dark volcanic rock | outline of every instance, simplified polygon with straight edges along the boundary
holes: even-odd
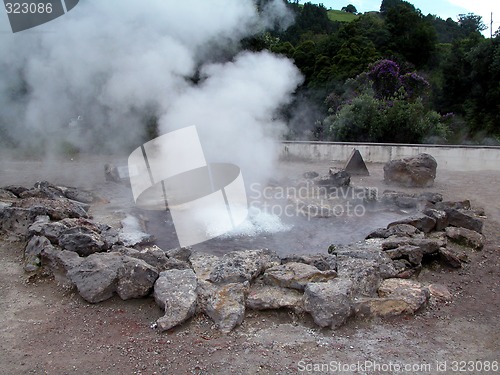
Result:
[[[435,219],[424,214],[418,214],[409,218],[396,221],[389,224],[388,227],[389,228],[399,224],[406,224],[411,225],[425,233],[431,232],[435,227],[436,223],[436,219]]]
[[[40,255],[43,250],[48,247],[52,246],[49,240],[45,237],[33,236],[28,243],[24,251],[24,270],[28,272],[32,272],[38,270],[41,265]]]
[[[467,210],[459,209],[461,210],[453,209],[445,209],[448,216],[448,220],[450,225],[452,226],[464,228],[475,231],[475,232],[482,233],[483,225],[483,221],[475,216],[473,212]]]
[[[118,270],[118,281],[116,287],[116,291],[120,298],[124,300],[135,298],[140,298],[148,295],[152,289],[158,277],[158,273],[156,269],[144,261],[140,259],[129,257],[124,257],[122,265]]]
[[[66,230],[59,238],[59,246],[67,250],[73,251],[77,253],[81,256],[86,256],[98,252],[106,251],[106,245],[99,234],[85,227],[76,227]]]
[[[387,228],[381,228],[377,229],[369,234],[365,239],[376,238],[388,238],[392,236],[403,237],[411,237],[420,234],[421,232],[419,229],[412,225],[406,224],[396,224]]]
[[[390,183],[394,183],[406,187],[431,187],[433,184],[436,176],[437,162],[430,154],[420,154],[419,155],[398,160],[393,160],[385,164],[384,169],[384,180]]]
[[[454,242],[460,245],[472,248],[478,250],[483,250],[485,240],[483,235],[475,231],[468,229],[464,228],[452,227],[448,227],[446,230],[446,234],[449,239]]]

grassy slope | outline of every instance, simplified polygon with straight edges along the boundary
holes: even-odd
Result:
[[[328,10],[328,15],[329,19],[333,21],[346,22],[350,22],[357,18],[359,16],[346,12],[345,12],[338,10]]]

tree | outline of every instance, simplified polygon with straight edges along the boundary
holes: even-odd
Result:
[[[393,51],[402,55],[405,59],[414,64],[419,68],[425,66],[434,52],[436,41],[436,31],[432,26],[413,5],[404,1],[400,1],[396,3],[391,2],[391,6],[385,12],[385,18],[386,26],[391,34],[391,41],[390,46]]]
[[[482,22],[482,17],[478,15],[471,13],[466,14],[460,14],[458,17],[458,22],[466,37],[471,33],[479,33],[486,30],[487,26]]]
[[[357,13],[357,10],[355,6],[351,4],[350,4],[346,6],[341,9],[342,11],[355,14]]]

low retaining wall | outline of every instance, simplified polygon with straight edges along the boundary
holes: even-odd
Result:
[[[325,142],[288,141],[282,143],[281,157],[285,158],[309,160],[347,161],[354,147],[359,150],[365,162],[376,163],[385,163],[392,160],[424,153],[432,155],[438,163],[438,167],[453,171],[500,170],[500,147],[488,146],[454,146],[432,145],[394,144]]]

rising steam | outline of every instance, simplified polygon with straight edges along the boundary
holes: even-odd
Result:
[[[282,0],[269,1],[258,13],[254,0],[222,0],[196,1],[152,0],[145,2],[134,0],[87,0],[63,17],[28,31],[11,34],[6,15],[0,17],[0,69],[0,136],[18,145],[43,148],[48,153],[61,142],[67,142],[84,151],[120,151],[125,153],[141,144],[145,138],[144,121],[153,116],[160,119],[160,134],[184,126],[197,125],[209,161],[228,161],[239,165],[245,173],[245,168],[265,172],[275,156],[274,141],[285,126],[275,118],[277,109],[290,100],[290,96],[301,81],[299,71],[289,60],[267,53],[236,53],[241,38],[253,35],[275,25],[288,26],[293,21]]]

